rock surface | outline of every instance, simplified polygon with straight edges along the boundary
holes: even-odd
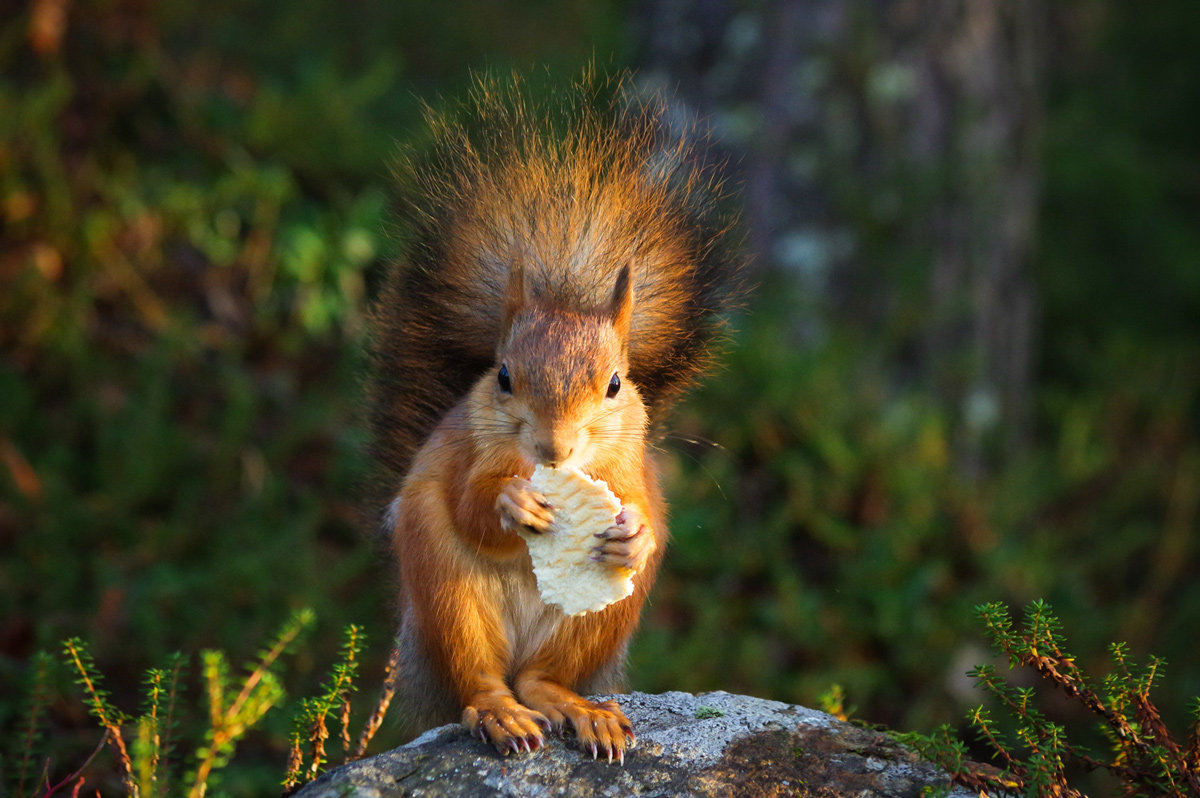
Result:
[[[674,692],[657,695],[635,694],[616,696],[638,733],[638,745],[627,754],[625,765],[596,762],[561,739],[552,739],[537,753],[501,757],[456,725],[435,728],[405,746],[332,770],[296,794],[300,798],[431,796],[726,796],[919,796],[923,786],[947,786],[947,775],[881,733],[862,729],[812,709],[717,691],[699,695]],[[967,798],[969,791],[953,790],[951,798]]]

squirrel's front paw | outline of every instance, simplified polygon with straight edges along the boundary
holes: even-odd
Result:
[[[624,765],[626,750],[636,745],[636,736],[630,722],[615,702],[609,701],[594,703],[581,698],[546,708],[545,714],[553,728],[563,733],[567,723],[574,732],[579,749],[590,754],[595,761],[604,756],[610,764],[615,760]]]
[[[631,507],[624,507],[616,518],[616,524],[595,535],[602,541],[592,549],[592,560],[629,568],[636,572],[640,572],[656,549],[657,545],[651,529],[643,520],[639,513]]]
[[[544,734],[551,729],[551,724],[545,716],[518,703],[510,697],[502,697],[485,694],[475,697],[474,701],[463,709],[462,723],[476,737],[483,742],[492,744],[500,755],[506,756],[510,753],[532,752],[541,748],[544,743]]]
[[[511,532],[522,528],[527,531],[542,533],[548,530],[553,520],[553,509],[543,495],[534,490],[529,480],[514,476],[506,480],[502,487],[496,502],[496,508],[499,513],[502,526]]]

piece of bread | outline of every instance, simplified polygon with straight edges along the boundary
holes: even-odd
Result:
[[[601,542],[594,535],[612,526],[623,505],[603,481],[593,480],[578,470],[553,468],[537,465],[531,478],[532,485],[553,507],[554,519],[551,531],[544,533],[521,532],[528,546],[540,595],[545,603],[559,606],[566,615],[576,615],[599,610],[632,594],[634,589],[631,569],[590,560],[592,549]]]

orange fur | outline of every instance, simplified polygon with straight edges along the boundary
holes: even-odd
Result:
[[[401,573],[402,604],[416,633],[401,643],[414,650],[426,672],[414,681],[428,692],[431,683],[447,694],[438,707],[459,707],[464,718],[501,750],[541,745],[543,728],[571,723],[585,748],[595,744],[598,752],[623,759],[628,723],[618,710],[591,705],[572,690],[597,678],[609,678],[608,689],[619,687],[613,678],[657,570],[667,539],[663,504],[644,450],[645,410],[634,385],[624,386],[614,399],[605,397],[610,376],[625,369],[618,329],[628,308],[616,307],[613,317],[555,312],[532,305],[517,314],[509,342],[499,356],[512,372],[513,398],[506,402],[492,372],[482,378],[468,397],[452,410],[418,454],[400,495],[393,535]],[[636,578],[634,595],[596,613],[569,618],[539,602],[523,540],[502,525],[495,501],[508,480],[528,477],[536,460],[539,431],[571,439],[579,464],[594,478],[605,480],[630,512],[644,519],[653,546]],[[428,712],[411,719],[415,728],[451,719],[447,713]],[[487,432],[496,423],[514,424],[533,434]],[[526,618],[541,615],[530,641]]]
[[[720,246],[726,225],[707,203],[713,179],[689,162],[687,148],[664,138],[659,109],[612,110],[609,118],[587,105],[575,106],[566,131],[548,131],[540,116],[519,102],[497,100],[485,87],[473,111],[492,126],[482,143],[443,117],[433,119],[438,151],[432,162],[417,168],[407,222],[416,230],[404,264],[393,271],[375,310],[376,348],[375,422],[380,458],[406,475],[393,507],[390,532],[400,568],[400,692],[412,732],[458,718],[503,753],[540,747],[545,729],[571,726],[583,749],[621,760],[634,732],[616,703],[592,704],[577,693],[619,689],[623,656],[659,567],[667,539],[665,508],[646,442],[647,426],[703,367],[720,311],[728,306],[736,265]],[[596,549],[604,561],[636,568],[634,594],[595,613],[569,617],[540,601],[519,524],[544,533],[553,515],[526,481],[537,463],[574,466],[607,483],[625,507]]]

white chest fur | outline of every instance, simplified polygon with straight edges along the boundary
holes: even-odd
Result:
[[[552,636],[566,617],[559,608],[544,603],[539,594],[528,556],[518,559],[520,564],[502,575],[502,582],[504,616],[503,621],[510,651],[510,667],[515,671],[520,669]]]

